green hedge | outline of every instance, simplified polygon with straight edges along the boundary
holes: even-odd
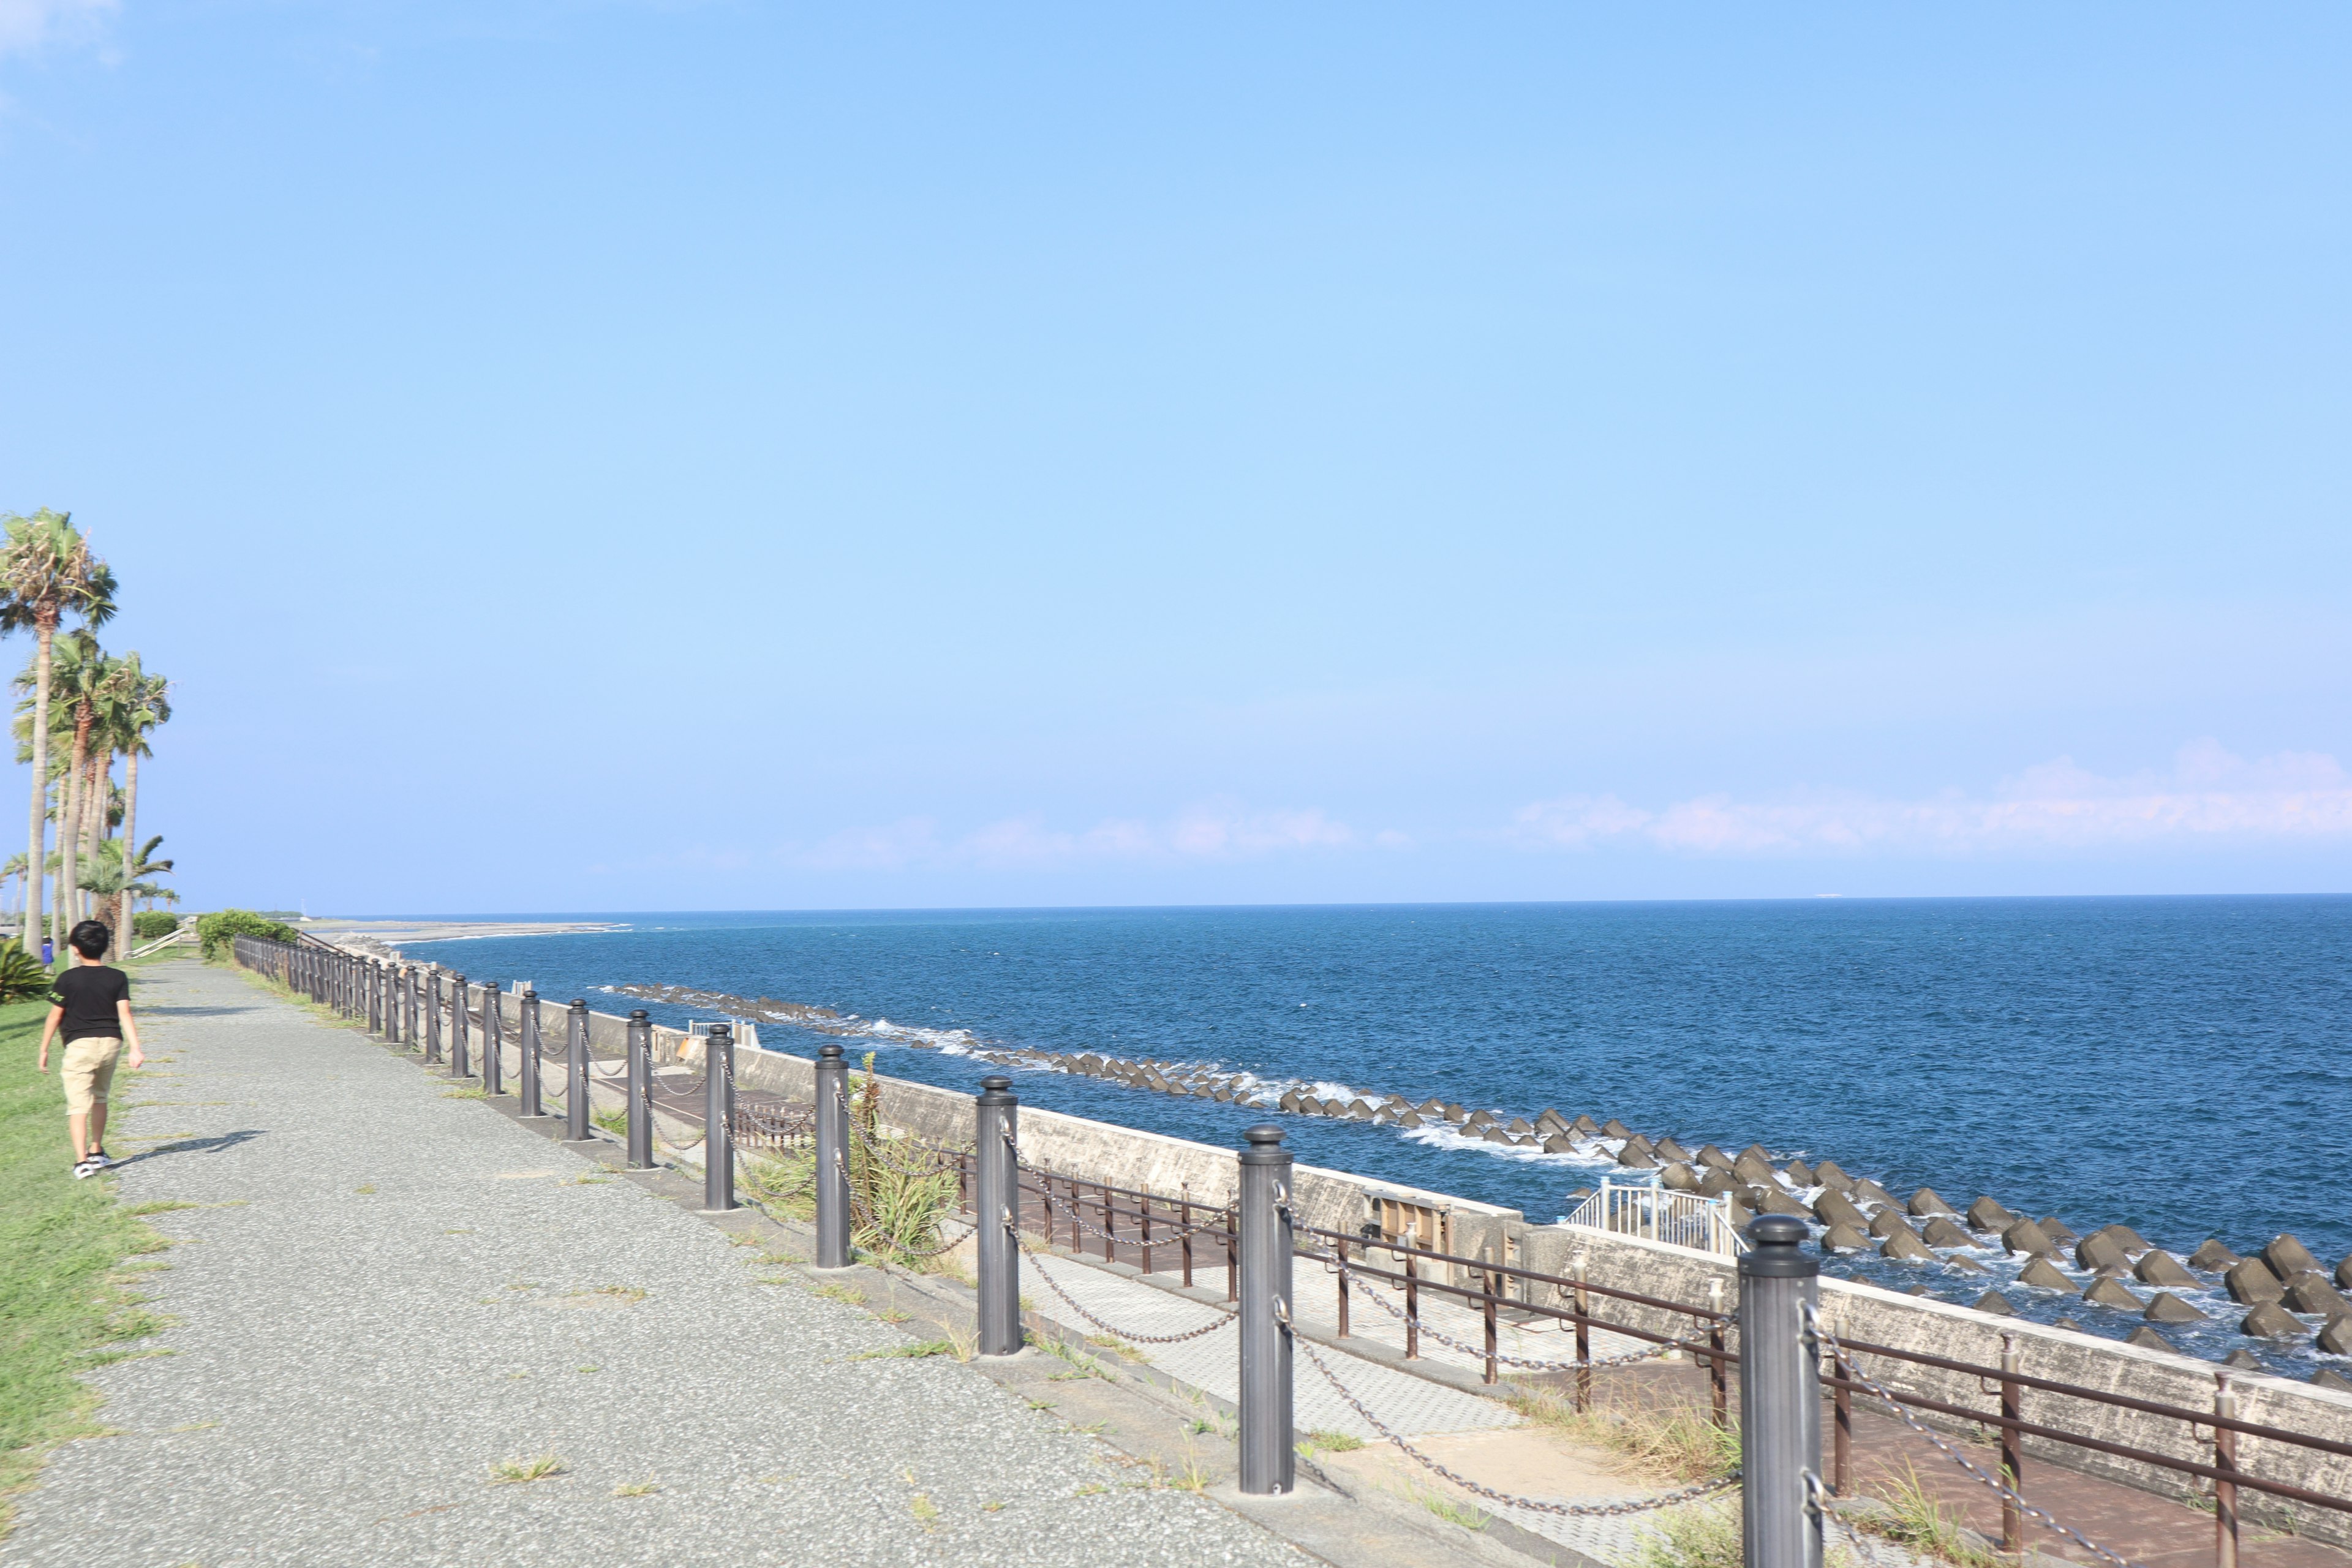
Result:
[[[181,916],[167,910],[146,910],[133,913],[133,935],[135,940],[142,942],[153,941],[168,934],[177,929]]]
[[[201,915],[196,923],[203,958],[209,961],[225,956],[233,937],[250,936],[289,943],[298,942],[300,934],[293,928],[249,910],[231,909]]]

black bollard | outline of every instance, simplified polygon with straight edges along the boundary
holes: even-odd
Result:
[[[437,966],[432,971],[429,981],[429,998],[425,1015],[425,1060],[428,1063],[441,1062],[443,1048],[443,988],[441,973]]]
[[[730,1024],[716,1023],[706,1038],[705,1063],[705,1212],[724,1212],[736,1208],[733,1145],[733,1043]]]
[[[979,1280],[978,1354],[1012,1355],[1021,1350],[1024,1339],[1020,1315],[1019,1247],[1017,1238],[1017,1099],[1011,1091],[1010,1077],[992,1076],[982,1079],[982,1092],[976,1100],[975,1201]]]
[[[639,1008],[629,1015],[627,1036],[627,1168],[640,1170],[650,1169],[654,1166],[651,1092],[651,1027],[647,1012]]]
[[[851,1209],[845,1151],[849,1134],[846,1099],[846,1068],[840,1045],[830,1042],[820,1047],[814,1073],[816,1099],[815,1121],[817,1167],[814,1175],[817,1238],[814,1266],[820,1268],[845,1268],[851,1262]]]
[[[1809,1319],[1818,1300],[1818,1261],[1803,1250],[1808,1226],[1791,1215],[1768,1214],[1746,1227],[1751,1248],[1738,1259],[1742,1450],[1743,1560],[1748,1568],[1822,1568],[1823,1558],[1818,1344]]]
[[[496,981],[485,983],[483,994],[481,1064],[483,1087],[487,1095],[503,1095],[503,1021],[502,994]]]
[[[453,977],[452,987],[450,1057],[450,1076],[460,1079],[471,1076],[469,1043],[469,1011],[467,977],[460,973]]]
[[[588,1009],[583,999],[575,998],[568,1005],[566,1026],[566,1137],[569,1142],[584,1142],[593,1139],[589,1089],[589,1030]]]
[[[1283,1130],[1263,1123],[1244,1133],[1250,1146],[1238,1155],[1240,1364],[1239,1409],[1239,1489],[1248,1495],[1284,1495],[1295,1488],[1293,1357],[1290,1318],[1293,1247],[1289,1187],[1293,1155],[1282,1146]]]
[[[540,1001],[534,989],[525,988],[519,1002],[520,1063],[520,1113],[523,1118],[544,1118],[541,1065],[540,1058],[541,1043]]]

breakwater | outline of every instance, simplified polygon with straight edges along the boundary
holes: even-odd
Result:
[[[2161,1350],[2183,1348],[2352,1386],[2352,1256],[2325,1261],[2291,1233],[2258,1239],[2242,1255],[2215,1237],[2179,1255],[2153,1245],[2121,1218],[2076,1228],[2053,1213],[2036,1215],[1985,1194],[1961,1194],[1958,1205],[1926,1185],[1901,1198],[1873,1176],[1851,1174],[1834,1160],[1780,1156],[1753,1142],[1732,1154],[1709,1142],[1687,1148],[1671,1133],[1558,1109],[1487,1107],[1263,1077],[1205,1064],[1084,1052],[994,1048],[962,1037],[917,1034],[905,1043],[1002,1067],[1079,1076],[1143,1093],[1200,1099],[1271,1114],[1328,1118],[1490,1146],[1628,1181],[1730,1199],[1735,1225],[1758,1213],[1782,1213],[1806,1221],[1834,1271],[1939,1295],[2002,1317],[2032,1316]],[[608,989],[626,997],[837,1036],[873,1036],[873,1022],[810,1005],[672,985],[620,984]]]

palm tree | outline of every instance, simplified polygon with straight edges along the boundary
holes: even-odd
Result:
[[[117,710],[120,726],[114,746],[127,757],[121,838],[125,844],[136,844],[136,811],[140,757],[152,754],[145,737],[149,731],[173,717],[168,698],[169,683],[162,675],[146,675],[135,650],[119,664],[125,698]],[[119,930],[128,931],[132,926],[132,892],[127,885],[120,893]],[[134,856],[133,877],[142,874],[135,863],[140,857]],[[147,847],[151,852],[160,837]]]
[[[91,555],[87,538],[71,525],[70,515],[42,508],[30,518],[11,514],[0,519],[0,633],[30,628],[37,639],[35,708],[33,722],[33,787],[29,808],[23,947],[29,955],[38,952],[36,924],[40,912],[46,844],[45,820],[47,775],[48,705],[53,639],[62,618],[71,613],[94,628],[111,617],[116,581],[104,562]]]
[[[68,924],[83,916],[83,901],[79,872],[80,861],[87,857],[89,804],[95,791],[90,783],[91,742],[112,675],[111,663],[90,631],[84,627],[54,644],[49,688],[52,705],[61,706],[72,727],[71,755],[59,816],[58,843],[60,881]]]
[[[91,916],[109,926],[115,952],[127,953],[131,925],[127,913],[134,898],[176,900],[175,893],[142,878],[171,873],[174,866],[173,860],[152,858],[163,838],[157,835],[137,849],[126,871],[123,854],[130,839],[104,839],[82,875],[79,886],[98,898],[98,910]]]

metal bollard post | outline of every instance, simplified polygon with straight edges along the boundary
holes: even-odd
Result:
[[[2216,1533],[2215,1568],[2239,1568],[2239,1507],[2238,1486],[2234,1480],[2215,1477],[2213,1484]],[[2237,1472],[2237,1432],[2216,1424],[2213,1436],[2214,1468],[2229,1475]],[[2215,1373],[2217,1389],[2213,1404],[2214,1415],[2225,1421],[2238,1418],[2237,1398],[2228,1372]]]
[[[438,1063],[442,1058],[443,986],[440,971],[436,966],[431,973],[429,980],[429,998],[425,1016],[425,1059],[427,1063]]]
[[[588,1068],[589,1020],[585,1000],[575,997],[567,1006],[566,1139],[572,1142],[584,1142],[593,1139]]]
[[[1818,1261],[1802,1250],[1808,1228],[1793,1216],[1767,1214],[1746,1227],[1752,1248],[1739,1259],[1740,1401],[1742,1424],[1743,1561],[1747,1568],[1822,1568],[1823,1532],[1818,1342],[1808,1320],[1818,1300]]]
[[[502,994],[496,981],[485,983],[482,1015],[482,1081],[486,1095],[503,1095],[503,1049],[504,1044]]]
[[[535,1119],[544,1118],[540,1000],[534,989],[526,987],[519,1001],[520,1072],[520,1116]]]
[[[367,1032],[373,1034],[380,1032],[382,1024],[378,982],[379,963],[372,958],[363,961],[363,985],[367,1020]]]
[[[384,1037],[387,1044],[399,1044],[402,1040],[400,1003],[404,984],[403,969],[396,965],[387,965],[384,978]]]
[[[651,1091],[651,1026],[646,1010],[637,1008],[629,1015],[627,1037],[627,1167],[638,1170],[651,1169],[654,1165]]]
[[[1239,1154],[1240,1301],[1239,1489],[1245,1495],[1282,1495],[1294,1490],[1292,1290],[1291,1153],[1281,1146],[1284,1134],[1279,1127],[1264,1123],[1244,1131],[1250,1146]]]
[[[471,1077],[469,1052],[469,1017],[467,977],[461,973],[454,976],[452,984],[450,1060],[450,1076],[457,1078]]]
[[[730,1025],[723,1022],[714,1025],[707,1037],[705,1059],[705,1100],[706,1134],[704,1142],[705,1185],[704,1212],[725,1212],[738,1207],[735,1195],[732,1089],[733,1042]]]
[[[837,1042],[821,1046],[814,1072],[816,1098],[815,1121],[817,1166],[815,1176],[817,1237],[815,1268],[838,1268],[850,1266],[850,1195],[845,1152],[849,1136],[846,1098],[846,1065]]]
[[[976,1099],[976,1194],[974,1201],[979,1274],[978,1354],[1011,1356],[1022,1349],[1017,1229],[1017,1099],[1011,1091],[1010,1077],[992,1076],[982,1079],[982,1093]]]

